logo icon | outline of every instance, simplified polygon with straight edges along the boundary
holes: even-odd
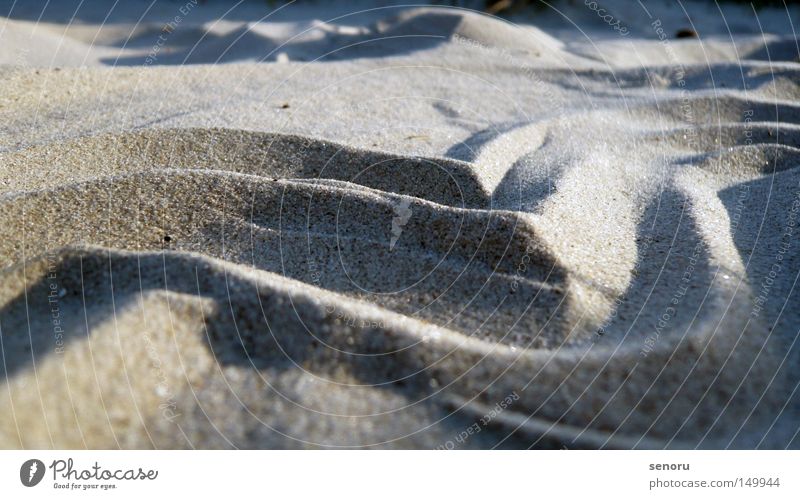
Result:
[[[20,469],[20,479],[23,485],[27,487],[33,487],[40,483],[45,473],[45,466],[43,462],[37,459],[30,459],[23,463]]]
[[[412,214],[412,211],[410,207],[411,201],[408,199],[402,199],[393,204],[393,209],[395,216],[392,220],[390,245],[389,249],[392,251],[402,232],[402,228],[406,225]]]

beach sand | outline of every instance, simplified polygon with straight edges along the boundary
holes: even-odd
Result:
[[[794,31],[800,12],[733,4],[644,2],[642,6],[606,0],[600,14],[585,1],[567,2],[502,19],[459,8],[402,8],[376,2],[343,5],[200,2],[129,2],[110,12],[106,3],[90,1],[5,5],[0,11],[0,328],[4,373],[0,396],[0,448],[798,448],[800,424],[800,306],[796,285],[800,270],[800,52]],[[675,38],[682,28],[700,36]]]

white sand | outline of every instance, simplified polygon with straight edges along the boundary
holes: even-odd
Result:
[[[800,53],[793,31],[799,12],[685,2],[687,12],[664,2],[600,2],[618,24],[616,30],[581,1],[513,18],[516,24],[464,10],[375,8],[373,3],[329,6],[310,1],[271,12],[262,2],[201,4],[128,2],[110,14],[103,2],[57,2],[43,11],[39,1],[2,9],[0,25],[0,325],[5,373],[0,393],[0,447],[138,448],[435,447],[778,447],[800,447],[799,345],[800,205]],[[700,38],[674,38],[684,27],[700,32]]]

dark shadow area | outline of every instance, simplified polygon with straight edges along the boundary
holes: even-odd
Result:
[[[269,21],[294,22],[312,19],[319,14],[319,2],[300,1],[282,8],[288,2],[280,0],[131,0],[116,3],[108,0],[16,0],[0,0],[0,16],[18,20],[63,23],[71,19],[73,23],[109,24],[165,23],[173,20],[176,15],[198,24],[216,21],[221,18],[231,21],[256,21],[267,16]],[[389,0],[381,3],[390,7],[378,10],[375,14],[352,15],[353,21],[372,20],[376,16],[380,17],[391,16],[399,10],[391,4],[401,5],[409,3]],[[333,16],[349,15],[355,9],[344,2],[337,6],[334,2],[329,8]]]
[[[797,296],[798,285],[795,281],[800,271],[800,232],[793,229],[800,220],[800,211],[797,198],[800,179],[800,170],[793,168],[741,183],[720,192],[719,196],[728,211],[734,243],[747,270],[747,276],[754,298],[763,297],[763,305],[758,308],[759,314],[773,327],[773,332],[786,339],[793,338],[800,324],[794,312],[796,302],[789,299]]]
[[[783,78],[796,81],[800,76],[800,72],[796,69],[790,69],[783,67],[774,67],[766,68],[745,63],[739,64],[727,63],[729,64],[716,64],[694,68],[684,78],[684,88],[688,90],[701,90],[712,89],[721,92],[725,90],[745,90],[753,92],[763,85],[773,83],[776,79]],[[676,89],[681,89],[681,81],[673,78],[669,88]]]
[[[398,56],[432,48],[449,40],[462,20],[460,11],[442,9],[403,15],[413,8],[402,2],[382,2],[379,7],[354,6],[345,2],[321,4],[315,2],[267,2],[263,0],[230,1],[192,0],[133,1],[113,3],[99,0],[49,2],[45,1],[0,2],[0,16],[19,21],[63,24],[69,27],[58,35],[82,44],[135,51],[105,58],[100,61],[113,66],[212,64],[242,61],[327,61]]]
[[[753,64],[743,60],[739,63],[730,62],[688,66],[684,68],[685,73],[678,73],[674,67],[667,65],[642,68],[606,70],[580,70],[570,71],[562,70],[554,73],[562,77],[562,85],[567,88],[600,96],[619,96],[622,91],[632,89],[666,88],[676,90],[715,90],[719,92],[726,90],[744,90],[753,91],[780,78],[785,78],[795,82],[798,78],[798,69],[783,67],[766,67],[761,64]],[[595,91],[590,83],[603,83],[612,90]]]
[[[637,257],[631,282],[625,294],[617,300],[617,306],[610,320],[604,327],[607,341],[620,341],[627,333],[626,343],[639,342],[645,347],[644,340],[655,332],[658,317],[662,316],[667,308],[673,307],[676,312],[669,315],[668,327],[662,329],[680,335],[684,334],[693,319],[712,280],[714,270],[710,265],[707,252],[697,227],[690,214],[688,200],[684,195],[674,190],[665,190],[648,205],[638,226],[636,235]],[[677,306],[672,303],[673,299],[687,284],[689,289],[684,296],[680,296],[680,302]],[[683,281],[684,272],[691,265],[693,269],[688,283]]]
[[[495,188],[492,198],[493,205],[499,209],[516,210],[528,212],[534,212],[543,201],[556,192],[558,182],[569,164],[560,153],[560,145],[552,143],[549,139],[545,139],[544,143],[538,148],[518,158],[506,172],[499,184]]]
[[[201,64],[214,64],[249,60],[260,61],[275,61],[281,53],[293,61],[329,61],[362,58],[379,58],[403,55],[422,50],[429,49],[449,40],[462,18],[457,14],[428,12],[407,19],[371,26],[367,33],[351,34],[324,32],[319,29],[311,30],[322,38],[306,41],[290,41],[283,46],[284,41],[246,24],[225,34],[215,34],[191,26],[183,30],[184,34],[175,38],[167,37],[167,41],[155,58],[148,55],[105,58],[104,63],[117,66]],[[134,41],[138,45],[148,46],[157,42],[159,37],[154,34],[146,34]],[[180,26],[175,32],[181,32]]]
[[[800,171],[796,163],[794,168],[769,174],[731,187],[720,192],[719,196],[728,211],[734,243],[747,270],[747,279],[751,292],[749,312],[753,320],[763,321],[771,335],[765,347],[785,360],[782,368],[775,375],[778,382],[766,389],[780,399],[786,400],[786,408],[781,412],[777,406],[774,412],[776,423],[772,431],[790,439],[800,424],[800,396],[790,398],[784,380],[792,387],[800,384],[800,374],[796,368],[800,363],[800,342],[797,337],[800,326],[797,310],[800,303],[800,234],[800,223]],[[763,428],[750,430],[764,432]]]
[[[59,302],[64,319],[65,348],[88,337],[100,323],[107,323],[123,310],[129,313],[148,313],[135,307],[139,297],[152,296],[153,292],[170,291],[170,297],[163,296],[178,307],[181,296],[211,299],[214,305],[204,304],[203,320],[208,348],[222,367],[235,366],[258,370],[266,379],[280,380],[286,371],[308,370],[321,378],[338,377],[345,371],[354,377],[354,382],[369,386],[335,387],[345,396],[358,398],[360,390],[388,390],[416,403],[398,412],[376,417],[377,423],[399,417],[406,411],[425,411],[441,421],[424,432],[456,436],[477,420],[474,415],[452,411],[441,402],[447,391],[437,392],[436,369],[426,364],[429,358],[416,352],[422,346],[406,348],[409,340],[401,335],[389,333],[376,324],[361,328],[330,327],[334,323],[323,311],[323,307],[310,295],[290,296],[267,285],[229,273],[203,259],[171,253],[157,254],[134,254],[108,253],[103,250],[74,250],[53,263],[48,272],[58,276]],[[35,361],[40,362],[54,353],[47,291],[51,284],[45,277],[33,283],[24,294],[15,298],[0,310],[4,363],[8,379]],[[251,387],[258,393],[241,393],[242,402],[231,395],[229,386],[215,376],[205,382],[230,398],[232,418],[245,418],[249,429],[245,439],[234,442],[240,447],[289,446],[294,445],[245,413],[239,403],[269,399],[274,389],[261,385]],[[489,448],[506,436],[502,428],[488,429],[463,443],[461,448]],[[512,437],[502,447],[519,448],[524,444]],[[195,414],[197,421],[220,417],[203,413]],[[24,324],[28,319],[31,327],[30,341]],[[432,448],[446,442],[437,440],[427,444]],[[329,416],[315,414],[322,425]],[[193,403],[202,404],[203,392],[193,394],[201,399]],[[87,297],[85,310],[82,297],[83,288]]]
[[[777,62],[796,62],[800,61],[800,51],[798,48],[798,40],[795,38],[788,38],[767,42],[763,47],[742,55],[744,59]]]
[[[84,311],[91,317],[91,311],[105,309],[109,304],[104,301],[105,296],[99,296],[84,308],[81,292],[80,280],[75,280],[75,269],[80,267],[80,261],[74,261],[71,273],[58,273],[62,268],[52,268],[50,272],[28,286],[24,294],[17,296],[6,303],[0,310],[0,354],[4,369],[2,374],[5,379],[11,378],[19,371],[49,355],[60,355],[68,346],[70,342],[85,340],[88,336],[87,325],[84,319]],[[23,272],[21,264],[4,272],[4,279]]]
[[[477,158],[481,148],[504,133],[523,125],[521,124],[500,124],[477,131],[465,140],[450,147],[445,154],[445,156],[454,159],[467,162],[472,162]]]
[[[540,203],[555,191],[555,185],[567,164],[557,153],[558,147],[546,137],[540,146],[515,159],[491,194],[491,205],[493,209],[533,212]],[[474,162],[487,144],[508,132],[532,124],[527,122],[500,124],[477,131],[465,140],[454,145],[444,155],[448,157],[468,162]]]
[[[678,406],[697,397],[688,388],[675,393],[665,393],[657,382],[651,390],[644,391],[663,367],[668,376],[660,382],[671,386],[675,379],[689,381],[691,361],[684,353],[674,364],[665,361],[678,341],[705,318],[702,301],[711,284],[714,270],[710,264],[708,254],[696,224],[690,214],[689,200],[680,192],[667,187],[647,206],[637,228],[636,235],[637,259],[627,291],[615,301],[607,323],[599,329],[593,341],[610,348],[623,344],[629,349],[639,353],[638,358],[643,365],[635,370],[632,362],[627,366],[626,373],[632,373],[631,378],[623,386],[628,390],[642,391],[642,395],[634,408],[621,396],[612,395],[604,412],[627,414],[634,411],[623,426],[611,426],[601,429],[636,438],[643,435],[650,423],[655,424],[663,410],[666,420],[675,421],[674,413],[684,410]],[[611,377],[622,367],[613,359],[597,373],[600,380]],[[661,438],[677,430],[677,427],[665,428],[662,424],[653,433]],[[569,411],[562,418],[569,422],[573,414]],[[669,401],[673,394],[677,403],[672,408]],[[602,411],[598,418],[603,419]]]

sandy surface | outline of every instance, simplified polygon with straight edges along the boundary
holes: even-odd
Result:
[[[581,0],[503,20],[460,9],[395,8],[368,2],[336,7],[308,1],[272,12],[263,3],[169,2],[128,2],[111,12],[102,2],[54,2],[2,3],[0,27],[0,335],[4,369],[0,398],[0,447],[181,448],[389,447],[394,448],[799,447],[800,367],[798,278],[800,268],[800,68],[796,35],[800,12],[708,3],[603,2],[605,19]],[[675,38],[680,29],[693,29],[700,37]]]

